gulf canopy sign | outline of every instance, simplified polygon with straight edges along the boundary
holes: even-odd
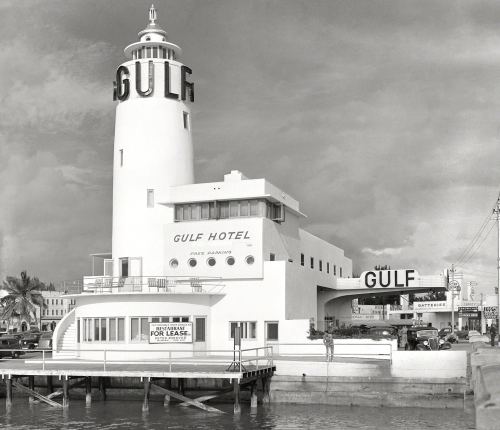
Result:
[[[417,270],[408,269],[404,270],[381,270],[367,271],[362,273],[360,278],[361,286],[367,288],[414,288],[419,287],[419,277],[416,271]]]
[[[150,323],[149,335],[149,344],[175,343],[192,343],[192,323],[185,323],[177,322],[175,323]]]

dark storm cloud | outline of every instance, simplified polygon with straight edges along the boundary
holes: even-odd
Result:
[[[500,100],[497,72],[500,68],[500,7],[496,2],[424,1],[199,1],[155,1],[161,25],[166,28],[169,39],[183,48],[183,61],[193,68],[196,87],[193,122],[197,181],[216,181],[233,168],[242,170],[248,177],[265,177],[300,200],[307,217],[304,227],[346,249],[358,272],[379,263],[398,267],[413,266],[423,273],[435,273],[456,259],[490,209],[500,183],[498,147]],[[1,276],[27,268],[43,278],[79,277],[86,272],[87,254],[110,249],[111,192],[111,159],[114,107],[111,98],[111,84],[116,66],[123,60],[122,48],[136,39],[136,33],[145,26],[149,3],[145,1],[16,1],[1,3],[0,46],[10,59],[0,65],[2,172],[0,197],[11,204],[0,209],[3,237]],[[493,246],[488,239],[472,261],[482,271],[487,271]]]

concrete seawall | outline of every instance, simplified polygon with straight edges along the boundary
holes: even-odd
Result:
[[[304,359],[275,359],[276,371],[271,383],[271,398],[273,402],[292,403],[308,403],[342,405],[447,408],[472,408],[472,403],[467,376],[467,351],[402,351],[393,353],[392,364],[389,360],[337,359],[333,362],[317,361],[308,361]]]
[[[482,344],[474,345],[474,350],[471,354],[471,369],[472,373],[471,380],[471,385],[474,391],[474,398],[476,418],[476,429],[481,430],[497,430],[500,426],[500,348],[492,348]]]

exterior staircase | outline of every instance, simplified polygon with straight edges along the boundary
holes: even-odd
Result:
[[[62,336],[58,340],[56,349],[53,352],[53,358],[74,358],[77,356],[76,351],[77,347],[76,336],[77,336],[76,321],[73,321],[67,328]]]

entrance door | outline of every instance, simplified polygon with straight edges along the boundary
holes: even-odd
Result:
[[[194,317],[194,324],[193,343],[193,351],[195,351],[195,355],[206,355],[206,316],[200,317]]]

